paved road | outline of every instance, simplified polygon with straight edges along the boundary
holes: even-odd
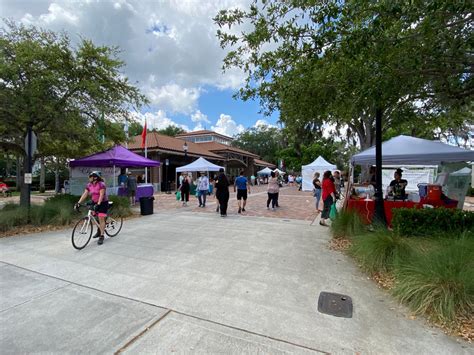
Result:
[[[214,353],[333,353],[472,354],[473,348],[425,325],[421,319],[410,320],[405,309],[400,307],[361,273],[350,259],[339,253],[328,249],[329,231],[304,220],[236,216],[222,218],[210,213],[196,213],[179,209],[127,221],[121,234],[99,246],[94,242],[80,252],[72,248],[69,237],[70,231],[45,233],[0,239],[0,347],[2,354],[45,352],[58,353],[162,353],[179,352]],[[354,302],[353,318],[337,318],[317,312],[317,298],[322,290],[350,295]]]

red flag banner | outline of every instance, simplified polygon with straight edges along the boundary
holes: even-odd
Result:
[[[145,120],[145,124],[141,135],[142,137],[142,141],[141,148],[144,148],[146,144],[147,127],[147,123]]]

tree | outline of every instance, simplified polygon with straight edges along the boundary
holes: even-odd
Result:
[[[433,132],[438,126],[440,116],[432,112],[445,112],[470,103],[474,92],[473,81],[472,29],[473,23],[472,10],[467,2],[436,1],[412,3],[378,1],[337,2],[304,0],[300,1],[255,1],[247,11],[240,9],[223,10],[214,19],[221,28],[218,33],[222,46],[232,48],[224,61],[224,69],[239,67],[247,73],[246,84],[237,95],[244,99],[259,97],[263,108],[268,113],[280,109],[282,122],[288,127],[309,124],[316,126],[329,122],[346,129],[345,135],[357,137],[362,149],[374,143],[374,118],[377,107],[384,116],[384,130],[408,123],[405,113],[411,111],[409,118],[419,120],[415,126],[424,127],[428,124]],[[472,120],[472,113],[465,111],[464,122]],[[238,31],[240,24],[245,24],[243,33]],[[457,120],[454,129],[460,128]],[[227,25],[231,31],[223,30]]]
[[[239,9],[223,10],[214,19],[219,26],[229,26],[234,32],[217,31],[222,46],[238,47],[228,53],[224,61],[224,68],[241,67],[247,74],[246,86],[240,91],[240,97],[246,99],[258,96],[267,112],[283,107],[282,119],[311,121],[319,117],[341,128],[348,127],[348,135],[356,133],[363,149],[375,138],[376,148],[376,216],[384,219],[381,183],[381,146],[383,130],[406,122],[403,112],[419,113],[420,107],[427,112],[452,110],[470,104],[474,93],[473,77],[474,61],[472,49],[474,17],[471,6],[465,2],[451,2],[436,0],[428,2],[358,1],[339,2],[303,0],[299,1],[263,1],[261,7],[256,0],[247,11]],[[251,30],[236,36],[235,26],[249,21]],[[288,92],[297,90],[306,83],[313,86],[311,90],[296,91],[297,95],[289,96]],[[312,111],[312,105],[323,109],[322,113]],[[472,111],[464,119],[472,123]],[[292,111],[293,106],[301,103],[302,107]],[[435,122],[431,127],[433,131],[438,127]],[[417,119],[417,124],[421,125],[426,122]],[[286,108],[282,103],[286,98],[288,104]]]
[[[129,126],[129,137],[133,137],[141,134],[143,130],[143,126],[138,122],[134,121],[132,121]]]
[[[165,128],[160,130],[157,130],[157,133],[169,136],[174,137],[179,134],[186,133],[186,131],[180,127],[173,125],[169,125]]]
[[[91,150],[95,150],[106,147],[97,138],[96,130],[99,124],[112,127],[110,120],[123,120],[129,116],[130,110],[137,109],[147,101],[137,88],[131,85],[120,71],[124,64],[118,57],[119,51],[117,47],[95,46],[91,41],[83,39],[74,49],[67,35],[21,25],[7,21],[0,34],[0,147],[14,153],[22,159],[25,170],[27,161],[23,143],[27,131],[30,127],[39,137],[39,155],[66,158]],[[21,188],[21,205],[29,204],[26,185]],[[107,119],[103,124],[101,119],[104,115]],[[116,139],[123,139],[123,135],[119,135]]]
[[[264,160],[271,163],[276,163],[278,159],[277,155],[278,151],[281,147],[282,137],[281,131],[277,128],[266,125],[259,125],[259,126],[250,128],[237,135],[232,143],[236,147],[252,152],[260,156]]]

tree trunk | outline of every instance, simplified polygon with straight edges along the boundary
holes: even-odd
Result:
[[[58,165],[56,165],[55,170],[55,191],[56,193],[60,193],[60,182],[59,169]],[[59,163],[60,162],[56,163],[59,164]]]
[[[20,191],[21,185],[21,162],[20,157],[18,154],[16,157],[16,191]]]
[[[12,161],[11,157],[9,153],[6,153],[6,163],[5,176],[7,177],[11,176],[12,162]]]
[[[40,161],[41,165],[40,170],[40,187],[39,189],[40,193],[44,193],[45,191],[45,158],[41,156]]]
[[[23,168],[17,176],[17,183],[18,181],[18,176],[20,177],[19,181],[20,191],[20,206],[24,207],[28,207],[30,204],[30,195],[28,194],[28,190],[31,185],[25,184],[24,181],[24,173],[29,170],[28,169],[27,164],[28,164],[28,160],[26,156],[23,156],[23,165],[22,163]]]

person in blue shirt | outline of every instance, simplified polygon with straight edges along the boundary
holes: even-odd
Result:
[[[239,177],[235,180],[234,187],[234,191],[235,193],[237,189],[237,197],[239,209],[238,208],[238,213],[245,212],[246,203],[247,197],[247,193],[251,194],[250,193],[250,186],[246,177],[244,177],[244,171],[241,171]],[[241,205],[241,201],[243,198],[243,205]]]

